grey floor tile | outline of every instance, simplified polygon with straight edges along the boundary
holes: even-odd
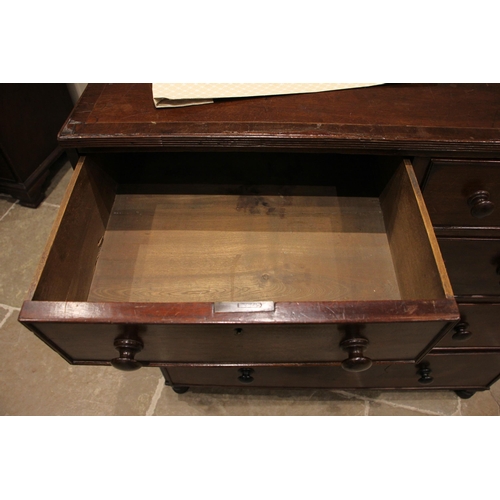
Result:
[[[474,396],[469,399],[465,399],[461,401],[461,415],[466,416],[496,416],[500,415],[499,406],[497,402],[490,391],[478,391]]]
[[[492,396],[499,405],[500,405],[500,380],[491,386],[491,394]]]
[[[387,403],[413,409],[413,410],[428,413],[439,415],[455,415],[459,410],[458,396],[452,391],[379,391],[367,391],[369,390],[356,393],[358,397],[362,396],[375,403]]]
[[[60,161],[65,161],[51,180],[46,190],[46,197],[42,204],[52,204],[59,205],[61,202],[69,182],[74,171],[69,161],[64,159]]]
[[[52,415],[145,415],[151,403],[160,374],[159,370],[141,370],[131,373],[121,372],[111,367],[99,367],[71,366],[17,321],[17,311],[14,312],[0,328],[0,415],[27,415],[31,416]]]
[[[0,222],[0,267],[1,271],[0,288],[0,304],[5,304],[19,308],[31,283],[57,213],[57,208],[46,206],[41,206],[36,209],[26,208],[17,204]]]
[[[9,196],[1,194],[0,195],[0,219],[2,219],[8,211],[12,209],[14,204],[15,204],[16,200],[15,200]]]
[[[398,406],[394,406],[380,402],[370,402],[369,410],[368,415],[371,416],[427,416],[430,414],[411,409]]]
[[[0,325],[2,325],[6,320],[8,315],[9,317],[10,313],[11,312],[7,308],[0,306]]]
[[[267,389],[191,388],[187,393],[180,395],[174,393],[170,387],[165,387],[155,409],[155,415],[208,416],[313,416],[361,416],[365,414],[365,402],[351,399],[328,390],[275,390]]]

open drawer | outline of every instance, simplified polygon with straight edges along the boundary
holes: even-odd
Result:
[[[459,319],[458,309],[410,161],[387,164],[373,158],[323,154],[191,153],[142,154],[138,155],[103,154],[81,158],[67,192],[30,293],[21,311],[19,320],[72,364],[111,364],[124,370],[167,363],[229,363],[340,362],[348,372],[369,369],[372,360],[420,360]]]

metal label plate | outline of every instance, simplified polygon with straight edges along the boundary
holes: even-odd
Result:
[[[219,313],[226,312],[224,313],[239,312],[237,313],[246,312],[270,312],[275,310],[275,303],[272,301],[256,301],[252,302],[218,302],[214,303],[214,312]]]

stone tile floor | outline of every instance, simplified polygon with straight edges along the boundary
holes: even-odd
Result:
[[[136,372],[124,373],[109,367],[93,367],[71,366],[17,322],[17,316],[33,276],[72,172],[70,165],[64,158],[50,184],[45,201],[36,209],[24,208],[6,194],[0,196],[0,415],[181,415],[300,415],[393,416],[453,415],[496,416],[500,414],[500,381],[490,391],[480,392],[468,400],[461,400],[453,392],[429,391],[408,392],[309,390],[194,389],[180,396],[165,386],[159,369],[142,369]]]

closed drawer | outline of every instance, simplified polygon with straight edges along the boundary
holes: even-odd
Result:
[[[458,319],[458,311],[433,231],[410,162],[380,169],[381,180],[359,186],[352,180],[373,173],[374,166],[357,157],[352,165],[336,156],[306,155],[297,160],[295,155],[254,156],[250,155],[140,155],[140,169],[122,156],[106,155],[81,158],[71,183],[28,300],[24,303],[19,319],[72,363],[110,363],[125,369],[168,362],[264,362],[355,361],[364,356],[374,360],[416,359],[424,355]],[[214,183],[203,162],[223,161],[224,182]],[[292,176],[297,161],[305,163]],[[293,178],[297,184],[285,184]]]
[[[428,355],[422,363],[417,364],[405,362],[393,363],[375,363],[370,370],[359,373],[348,373],[338,365],[305,364],[301,365],[275,366],[250,365],[242,366],[222,366],[170,365],[166,366],[172,385],[185,386],[281,387],[300,388],[340,388],[405,389],[486,388],[493,382],[500,372],[500,352],[475,354],[465,353],[444,353]]]
[[[438,347],[496,347],[500,348],[500,303],[480,303],[472,304],[460,303],[459,307],[461,318],[460,322],[438,343]]]
[[[434,226],[454,226],[458,228],[476,227],[480,228],[487,227],[500,226],[500,161],[446,160],[436,159],[431,162],[428,178],[424,188],[424,197]]]
[[[500,239],[474,238],[439,238],[438,240],[454,292],[458,296],[476,295],[481,296],[495,296],[500,295]]]

